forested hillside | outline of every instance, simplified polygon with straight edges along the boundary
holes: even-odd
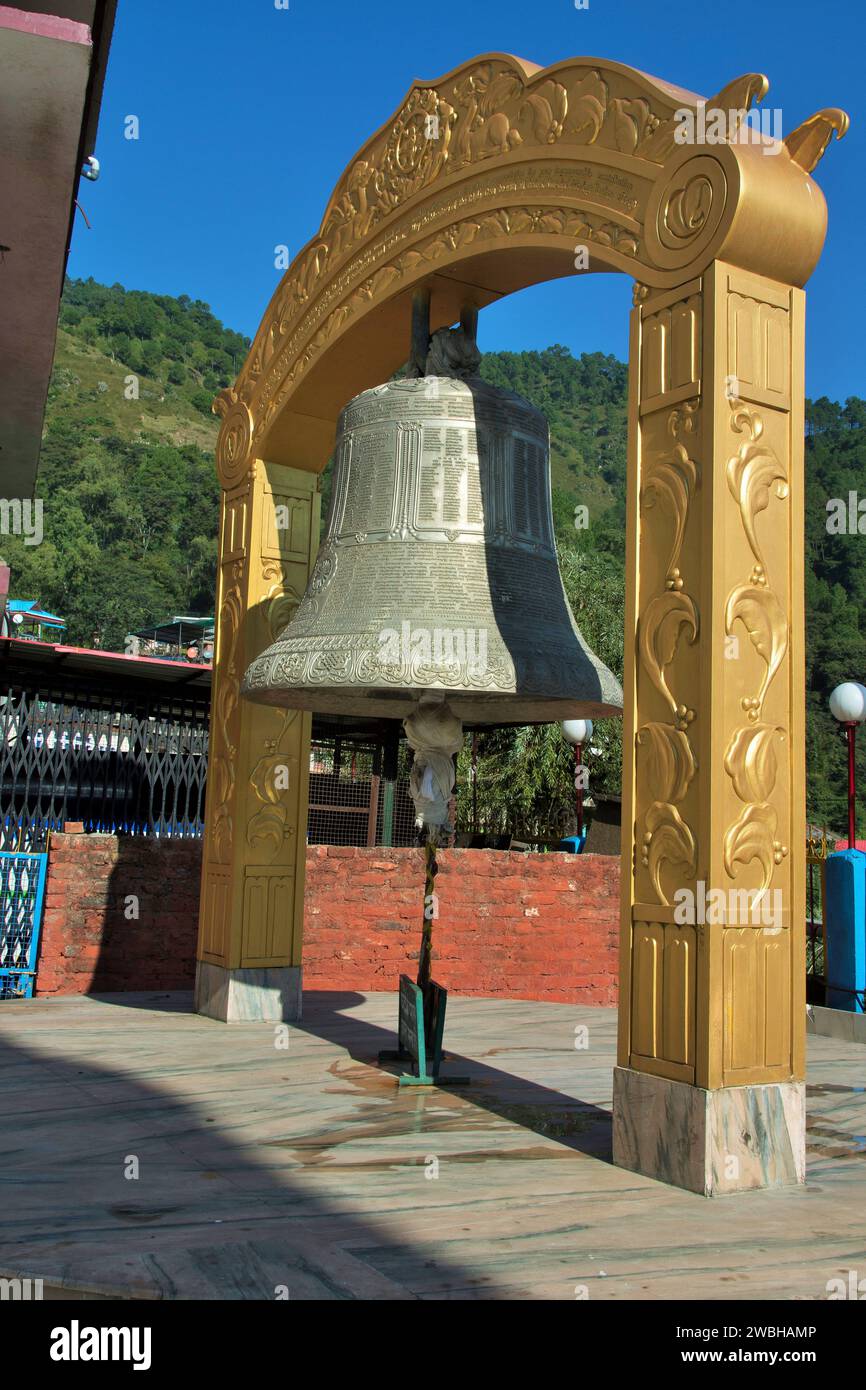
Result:
[[[180,612],[213,612],[219,494],[212,459],[218,424],[210,409],[215,392],[232,381],[248,350],[248,339],[224,328],[202,302],[102,286],[91,280],[66,282],[37,490],[45,505],[45,540],[30,548],[16,537],[3,537],[3,556],[11,563],[13,596],[33,598],[68,619],[67,641],[119,648],[127,632]],[[545,412],[551,426],[554,511],[565,583],[579,623],[590,643],[619,676],[622,671],[622,634],[627,368],[615,359],[595,352],[576,359],[562,346],[539,352],[487,353],[481,369],[487,380],[520,392]],[[827,502],[866,487],[866,402],[853,398],[843,406],[823,399],[807,406],[807,515],[808,807],[811,819],[836,826],[845,824],[844,748],[826,705],[829,692],[841,679],[866,679],[866,534],[828,534]],[[568,760],[556,731],[530,730],[489,735],[482,794],[492,812],[506,793],[526,816],[553,817],[571,803]],[[617,788],[621,753],[617,720],[598,730],[595,784]],[[575,505],[588,508],[589,529],[574,528]],[[866,787],[866,736],[861,741],[862,775]]]
[[[833,503],[844,503],[846,512],[861,499],[866,503],[866,401],[850,397],[843,407],[825,397],[807,404],[806,473],[807,784],[807,809],[817,823],[847,828],[847,755],[842,735],[828,708],[829,692],[843,680],[866,682],[866,505],[862,509],[855,534],[832,532]],[[861,732],[858,751],[858,784],[861,796],[866,788],[866,736]],[[858,835],[865,834],[861,818]]]
[[[62,303],[55,364],[49,392],[37,491],[45,505],[43,544],[30,548],[14,538],[3,538],[15,596],[33,598],[66,618],[70,643],[121,649],[126,632],[181,612],[213,612],[219,494],[212,456],[219,422],[210,411],[214,394],[233,378],[246,353],[248,340],[223,328],[204,303],[68,279]]]

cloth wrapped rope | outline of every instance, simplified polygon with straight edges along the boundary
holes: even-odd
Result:
[[[418,707],[404,722],[406,738],[415,755],[409,781],[409,789],[415,806],[418,826],[441,830],[448,822],[450,800],[455,778],[452,757],[462,748],[463,736],[462,723],[442,698],[422,697]]]

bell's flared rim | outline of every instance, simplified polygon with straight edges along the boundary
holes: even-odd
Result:
[[[595,699],[499,692],[478,692],[438,685],[397,689],[374,688],[257,686],[251,688],[244,683],[240,692],[246,700],[276,708],[296,709],[321,715],[347,715],[380,719],[403,720],[418,709],[421,699],[435,694],[443,696],[451,710],[465,725],[514,726],[555,723],[574,718],[604,719],[621,717],[623,713],[621,691],[618,704],[613,689]]]

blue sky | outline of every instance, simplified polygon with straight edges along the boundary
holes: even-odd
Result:
[[[834,141],[816,172],[831,209],[824,258],[809,283],[807,302],[807,392],[812,396],[866,396],[866,366],[863,359],[866,106],[863,73],[866,5],[860,0],[766,0],[748,5],[679,3],[674,0],[591,0],[584,11],[568,0],[290,0],[288,12],[269,0],[120,0],[96,151],[103,167],[99,183],[82,183],[81,200],[93,227],[77,218],[68,272],[110,283],[206,300],[226,325],[252,335],[280,276],[274,265],[274,245],[287,244],[292,257],[315,232],[335,182],[356,150],[395,109],[415,78],[435,79],[477,53],[505,50],[543,65],[577,55],[617,59],[709,97],[742,72],[763,71],[772,83],[763,105],[781,108],[786,133],[822,106],[841,106],[850,114],[853,126],[841,144]],[[534,287],[483,311],[479,344],[488,350],[540,348],[559,341],[575,352],[599,350],[625,358],[632,280],[624,275],[600,275]],[[124,119],[132,113],[141,121],[138,141],[124,139]]]

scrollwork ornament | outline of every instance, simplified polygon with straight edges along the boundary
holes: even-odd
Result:
[[[640,499],[647,510],[660,500],[674,520],[674,533],[671,551],[667,566],[667,573],[679,578],[678,563],[683,543],[687,516],[691,498],[697,482],[697,467],[682,444],[676,444],[670,456],[652,462],[646,467]]]
[[[296,613],[302,597],[294,588],[285,585],[283,566],[277,562],[269,561],[262,566],[263,582],[273,581],[264,598],[267,623],[271,641],[276,641]]]
[[[754,583],[736,585],[728,597],[725,613],[725,630],[728,635],[732,635],[735,621],[741,621],[749,634],[752,644],[767,667],[757,697],[743,697],[742,706],[752,724],[758,720],[768,689],[780,666],[788,647],[788,626],[785,614],[777,597],[766,585]]]
[[[214,410],[223,417],[216,448],[216,468],[221,485],[225,489],[236,487],[243,479],[249,467],[253,420],[247,405],[241,401],[234,388],[220,393],[215,402]]]
[[[659,800],[670,803],[677,803],[682,801],[697,770],[697,764],[686,732],[663,723],[653,721],[642,726],[635,737],[638,747],[646,750],[648,762],[646,784],[653,787]]]
[[[282,715],[282,724],[277,736],[265,740],[263,753],[250,773],[249,784],[260,805],[249,818],[246,833],[247,845],[260,851],[264,845],[271,845],[271,861],[276,859],[286,839],[294,835],[295,829],[289,822],[289,808],[283,798],[298,775],[297,758],[285,750],[284,741],[299,717],[299,710],[287,710]]]
[[[704,229],[711,213],[713,201],[713,187],[706,175],[695,175],[679,188],[675,188],[669,196],[663,216],[663,224],[672,237],[679,241],[690,241]]]
[[[727,179],[720,155],[691,154],[674,167],[667,180],[657,185],[650,197],[644,227],[648,254],[657,265],[669,270],[685,267],[695,262],[708,251],[722,221],[728,199]]]
[[[689,643],[694,644],[698,635],[698,616],[696,606],[690,596],[672,589],[651,599],[640,620],[639,649],[642,663],[652,683],[663,697],[680,728],[684,728],[694,719],[694,712],[679,705],[666,680],[665,671],[674,659],[682,631],[685,630]]]
[[[746,432],[749,438],[727,462],[726,477],[729,489],[739,509],[744,530],[762,575],[765,570],[765,560],[756,534],[756,516],[769,506],[771,488],[780,500],[787,499],[789,492],[789,482],[786,468],[773,449],[762,440],[764,426],[760,415],[748,407],[732,403],[731,427],[736,433]]]
[[[755,723],[737,729],[731,739],[724,760],[725,770],[732,781],[736,794],[741,801],[748,803],[767,802],[775,788],[778,766],[775,740],[785,738],[784,728],[768,723]]]
[[[737,865],[746,865],[757,860],[761,871],[760,891],[767,889],[772,881],[774,866],[787,856],[788,848],[776,839],[777,813],[774,807],[767,802],[747,805],[736,821],[729,829],[724,838],[723,855],[726,872],[732,879],[737,876]]]
[[[643,819],[644,829],[640,842],[642,864],[648,870],[651,883],[659,902],[664,905],[669,905],[669,900],[661,884],[661,872],[663,864],[669,863],[683,866],[687,878],[694,878],[697,871],[697,851],[693,834],[675,806],[656,800],[649,807]]]

